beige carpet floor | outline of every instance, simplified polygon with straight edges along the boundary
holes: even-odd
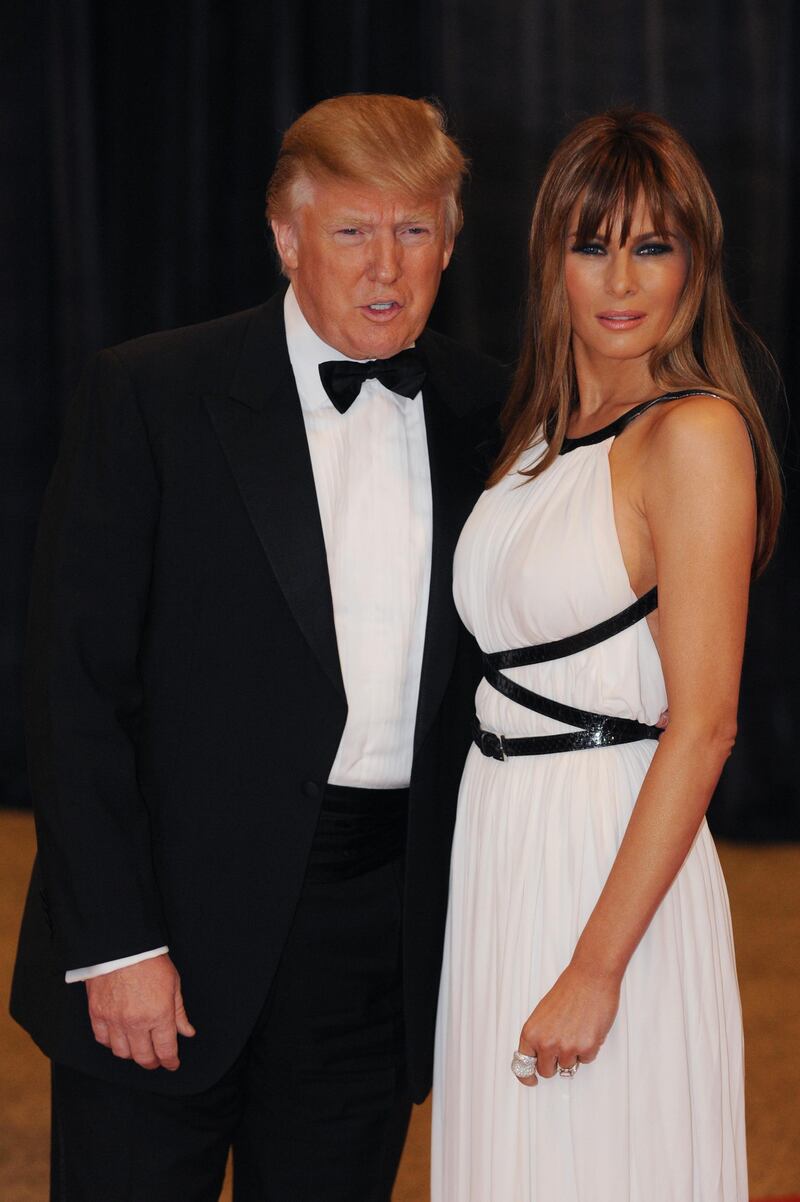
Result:
[[[754,1199],[777,1198],[800,1192],[800,846],[771,847],[722,845],[720,851],[731,898],[747,1043],[747,1104],[751,1194]],[[7,1017],[8,985],[19,917],[33,851],[32,822],[26,814],[0,812],[0,1202],[47,1202],[47,1165],[49,1130],[46,1063],[27,1038]],[[429,1106],[415,1110],[393,1202],[427,1202]],[[221,1202],[230,1202],[228,1185]],[[508,1202],[512,1200],[489,1199],[485,1202]]]

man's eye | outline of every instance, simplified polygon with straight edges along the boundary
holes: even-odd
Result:
[[[407,233],[417,236],[426,234],[429,232],[427,227],[419,226],[408,227]]]
[[[347,227],[336,231],[340,234],[351,236],[357,235],[361,232],[358,228],[354,227]]]

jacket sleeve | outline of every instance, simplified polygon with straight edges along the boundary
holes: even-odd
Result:
[[[25,693],[29,761],[40,859],[58,966],[64,969],[121,958],[169,943],[153,868],[148,813],[137,784],[136,732],[143,701],[137,661],[146,621],[152,557],[159,510],[159,487],[153,456],[130,374],[115,350],[99,353],[85,374],[68,414],[59,457],[44,500],[32,580]]]

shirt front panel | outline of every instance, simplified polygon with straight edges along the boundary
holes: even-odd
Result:
[[[285,300],[287,343],[300,399],[308,442],[326,551],[340,664],[348,705],[347,723],[328,780],[335,784],[379,788],[406,787],[410,780],[431,571],[432,509],[430,474],[422,392],[409,399],[393,393],[375,380],[367,380],[347,414],[339,414],[322,387],[318,369],[320,362],[347,357],[325,344],[308,325],[290,287]]]

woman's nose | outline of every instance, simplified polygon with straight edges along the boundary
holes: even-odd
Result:
[[[637,287],[636,278],[636,268],[631,256],[623,250],[610,256],[607,275],[607,289],[613,296],[622,297],[635,292]]]

